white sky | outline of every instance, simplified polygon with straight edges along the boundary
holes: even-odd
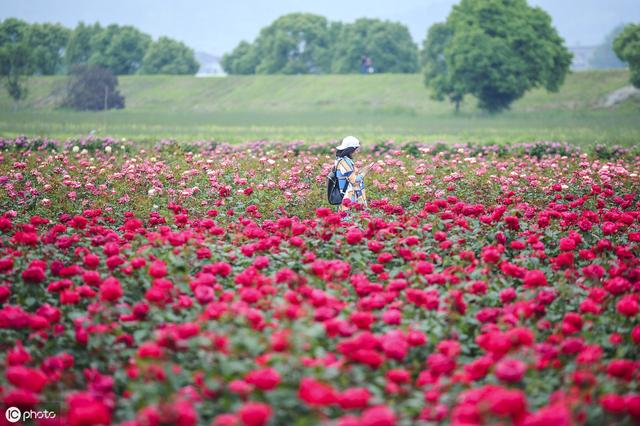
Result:
[[[445,19],[455,0],[316,0],[312,1],[294,0],[239,0],[231,1],[209,0],[0,0],[0,19],[15,17],[31,22],[59,22],[71,28],[81,21],[91,23],[98,21],[104,25],[112,23],[133,25],[155,37],[165,35],[183,41],[195,49],[218,55],[229,51],[241,40],[253,40],[261,28],[283,14],[294,12],[310,12],[320,14],[332,20],[351,21],[364,16],[400,21],[408,26],[416,42],[421,43],[430,25]],[[622,22],[640,22],[640,0],[529,0],[530,4],[542,7],[552,16],[554,24],[569,46],[599,44],[608,32]]]

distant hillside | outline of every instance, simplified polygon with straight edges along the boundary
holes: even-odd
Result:
[[[410,115],[450,113],[453,108],[448,102],[437,102],[429,98],[429,92],[424,88],[421,75],[403,75],[382,74],[378,75],[260,76],[229,76],[221,78],[198,78],[190,76],[120,76],[120,89],[126,98],[126,111],[185,112],[211,113],[220,112],[244,112],[297,113],[302,111],[317,112],[327,111],[331,112],[370,113],[375,112]],[[541,89],[532,91],[513,105],[513,111],[572,110],[585,110],[603,107],[606,97],[613,92],[628,85],[628,70],[577,72],[569,75],[559,93],[548,93]],[[43,110],[54,109],[59,102],[64,77],[35,77],[30,79],[29,94],[23,108]],[[13,108],[13,104],[3,89],[0,93],[0,109],[9,110]],[[468,98],[463,105],[463,112],[475,111],[475,100]]]

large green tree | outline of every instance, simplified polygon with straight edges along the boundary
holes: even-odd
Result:
[[[372,61],[376,72],[391,73],[412,73],[418,71],[418,49],[411,36],[407,27],[401,23],[365,18],[361,18],[350,24],[344,24],[335,38],[334,52],[331,70],[336,73],[359,73],[362,56],[368,56]]]
[[[302,13],[295,13],[280,17],[270,25],[262,29],[255,43],[258,62],[255,73],[262,74],[301,74],[324,73],[329,72],[331,61],[331,51],[329,27],[328,21],[324,17],[312,14]]]
[[[63,64],[63,55],[65,47],[67,46],[71,31],[59,24],[43,23],[43,24],[31,24],[28,31],[27,41],[32,53],[34,71],[39,74],[46,75],[52,75],[62,72]]]
[[[443,62],[437,66],[428,61],[425,65],[426,86],[437,87],[435,95],[443,98],[447,96],[454,101],[467,94],[475,95],[479,107],[490,112],[498,112],[506,109],[529,90],[538,87],[544,87],[549,91],[557,91],[562,84],[569,70],[572,55],[564,45],[563,40],[552,25],[550,16],[543,9],[529,6],[526,0],[461,0],[452,10],[446,22],[450,36],[442,51]],[[425,45],[438,44],[429,40],[429,33]],[[432,35],[443,36],[439,33]]]
[[[32,74],[34,70],[32,50],[28,44],[29,26],[26,22],[13,18],[9,18],[0,23],[0,77],[4,86],[11,97],[17,102],[25,98],[27,94],[27,82],[28,76]]]
[[[245,41],[242,41],[236,46],[232,52],[223,55],[221,62],[223,69],[229,74],[238,74],[242,75],[255,74],[258,63],[258,56],[254,45]]]
[[[166,37],[160,37],[157,41],[153,42],[149,47],[143,59],[139,72],[142,74],[174,74],[191,75],[196,73],[199,69],[199,65],[195,58],[194,51],[183,43]]]
[[[130,26],[120,26],[113,24],[92,36],[90,41],[91,49],[91,55],[89,58],[88,63],[92,65],[98,65],[110,69],[114,74],[119,75],[133,74],[137,72],[141,65],[146,52],[151,42],[151,37]]]
[[[70,35],[64,54],[64,62],[69,70],[75,65],[84,64],[88,63],[89,59],[93,54],[91,39],[104,30],[98,23],[92,25],[88,25],[80,22],[72,32]]]
[[[300,13],[294,13],[277,18],[273,23],[261,30],[254,43],[241,42],[232,52],[223,56],[222,63],[223,69],[230,74],[298,74],[325,73],[329,71],[331,62],[331,45],[329,24],[325,17],[312,14]]]
[[[628,64],[631,72],[630,82],[636,87],[640,88],[640,24],[628,24],[614,41],[613,46],[615,52],[620,59]]]

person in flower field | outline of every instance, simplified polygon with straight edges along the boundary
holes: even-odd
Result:
[[[336,174],[339,180],[339,187],[345,199],[347,199],[352,203],[357,203],[367,205],[364,178],[372,164],[360,170],[356,166],[353,159],[353,154],[357,152],[360,147],[360,142],[355,136],[346,136],[336,150],[336,158],[335,162]],[[338,211],[346,211],[347,206],[344,202],[338,206]]]

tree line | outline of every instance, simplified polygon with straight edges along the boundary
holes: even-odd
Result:
[[[72,67],[79,64],[98,65],[110,69],[115,75],[139,74],[195,74],[199,67],[193,50],[183,43],[167,37],[161,37],[155,41],[147,34],[132,26],[123,26],[112,24],[104,27],[97,23],[90,25],[81,22],[72,30],[59,24],[47,23],[37,23],[31,24],[15,18],[8,18],[0,23],[0,50],[3,54],[2,59],[10,59],[18,53],[23,59],[31,74],[41,75],[68,74]]]
[[[541,8],[530,6],[526,0],[462,0],[452,8],[445,22],[435,24],[429,29],[420,49],[414,42],[407,27],[401,23],[363,17],[352,23],[332,22],[317,14],[295,13],[282,16],[261,30],[253,42],[243,41],[221,59],[223,68],[228,74],[317,74],[362,72],[365,59],[378,73],[413,73],[421,71],[434,99],[451,101],[457,109],[469,94],[477,99],[479,108],[492,113],[505,110],[532,88],[543,88],[552,92],[559,90],[569,70],[572,56],[552,23],[551,16]],[[58,24],[30,24],[11,18],[0,23],[0,73],[11,96],[18,101],[24,92],[19,80],[26,75],[68,73],[77,77],[78,99],[85,97],[83,88],[89,88],[99,73],[82,76],[92,66],[100,66],[116,74],[194,74],[198,67],[193,51],[183,44],[164,36],[153,42],[150,36],[130,26],[80,24],[72,31]],[[631,24],[612,33],[605,42],[621,61],[630,66],[632,84],[640,87],[640,25]],[[92,105],[101,105],[101,93],[96,93]],[[117,95],[115,87],[106,91]]]
[[[558,91],[570,69],[572,55],[552,23],[550,15],[541,8],[530,6],[526,0],[462,0],[452,8],[445,22],[435,24],[429,29],[420,49],[414,42],[407,27],[401,23],[363,18],[352,23],[330,22],[323,16],[306,13],[295,13],[282,16],[263,29],[253,42],[242,41],[229,53],[223,56],[222,65],[228,74],[307,74],[356,73],[360,71],[361,58],[371,58],[377,73],[413,73],[422,70],[425,84],[431,91],[431,96],[438,100],[450,100],[458,110],[466,96],[471,95],[477,99],[479,108],[492,113],[503,111],[528,91],[540,87],[552,92]],[[619,59],[630,66],[634,85],[640,78],[640,58],[637,24],[618,29],[605,40],[605,50],[614,51]]]
[[[421,50],[414,42],[407,27],[401,23],[371,19],[359,19],[352,23],[330,22],[322,16],[298,13],[282,16],[261,31],[253,43],[243,41],[230,53],[223,57],[222,64],[226,72],[232,74],[293,74],[358,73],[361,56],[372,58],[376,72],[413,73],[423,69],[426,84],[432,91],[433,97],[439,100],[450,99],[458,107],[466,95],[476,96],[480,108],[492,112],[504,110],[531,88],[542,86],[554,92],[559,89],[569,69],[572,56],[551,24],[551,17],[543,9],[530,7],[525,0],[464,0],[454,6],[446,22],[433,25],[428,31]]]
[[[252,43],[245,41],[240,42],[233,51],[222,57],[222,68],[229,74],[303,74],[356,73],[360,71],[362,57],[372,58],[376,72],[395,73],[414,73],[419,70],[418,49],[407,27],[400,23],[376,19],[362,18],[352,23],[330,22],[323,16],[307,13],[294,13],[280,17],[263,29]]]
[[[78,66],[103,68],[116,75],[139,74],[195,74],[199,67],[193,50],[183,43],[167,37],[161,37],[155,41],[147,34],[131,26],[122,26],[114,24],[104,27],[97,23],[90,25],[80,23],[72,30],[59,24],[47,23],[37,23],[31,24],[15,18],[8,18],[0,23],[0,75],[9,94],[17,101],[26,97],[25,77],[33,75],[75,74]]]

